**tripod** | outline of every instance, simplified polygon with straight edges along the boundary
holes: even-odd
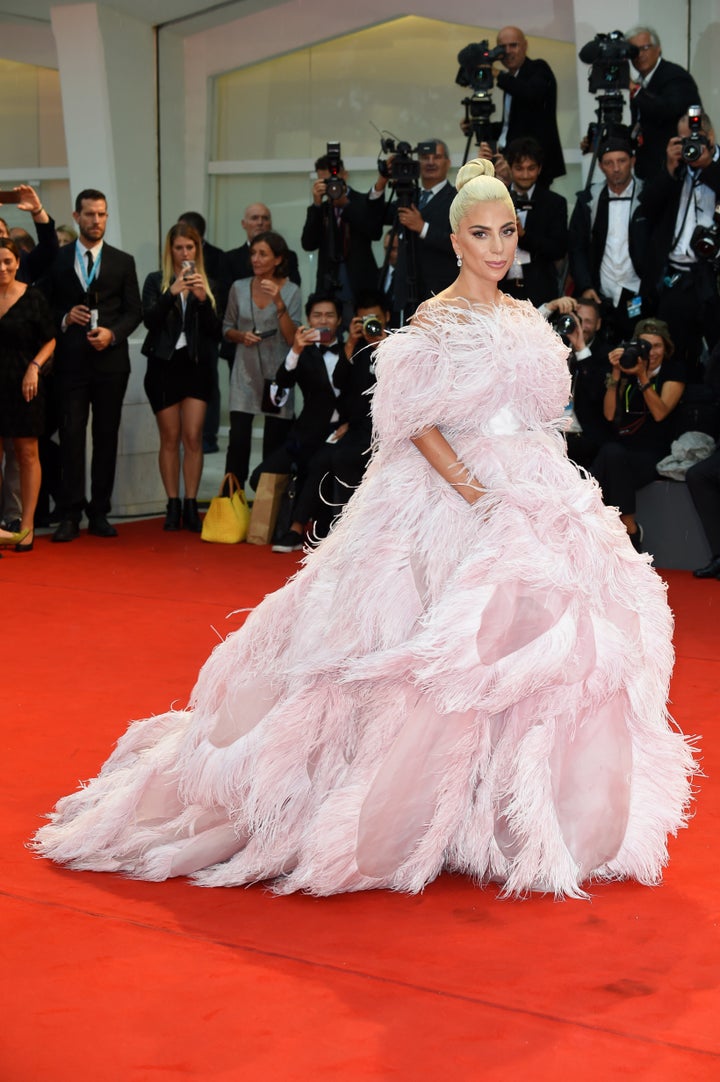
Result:
[[[495,110],[495,106],[490,94],[483,90],[478,90],[470,97],[464,98],[461,103],[465,108],[464,126],[469,127],[463,161],[463,165],[468,161],[473,137],[478,147],[484,142],[493,143],[492,126],[490,118]]]

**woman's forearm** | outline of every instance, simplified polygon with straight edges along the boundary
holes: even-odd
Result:
[[[437,427],[432,427],[411,440],[428,462],[444,480],[454,487],[467,503],[473,504],[484,495],[485,491],[463,463],[458,458],[452,448]]]

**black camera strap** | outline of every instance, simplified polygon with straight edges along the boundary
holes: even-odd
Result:
[[[696,190],[699,186],[701,182],[700,172],[692,177],[691,187],[687,198],[681,223],[671,243],[669,251],[672,252],[681,238],[687,222],[691,203],[693,204],[696,222],[698,210],[696,200]]]

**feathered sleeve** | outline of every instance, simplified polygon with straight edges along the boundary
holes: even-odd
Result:
[[[395,332],[382,342],[375,355],[377,381],[374,391],[372,414],[376,438],[385,444],[409,439],[431,426],[442,423],[447,392],[452,383],[452,366],[450,352],[443,348],[437,329],[416,324]]]

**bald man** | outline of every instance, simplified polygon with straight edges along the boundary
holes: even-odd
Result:
[[[566,171],[557,125],[557,84],[553,72],[544,60],[534,60],[527,57],[528,42],[522,30],[517,27],[508,26],[500,30],[497,36],[497,45],[504,47],[503,70],[496,63],[494,70],[497,86],[504,92],[503,121],[494,125],[498,146],[502,149],[518,138],[532,137],[540,143],[544,153],[544,163],[540,183],[549,186],[554,178],[564,175]]]
[[[271,212],[267,206],[261,203],[254,203],[246,206],[241,223],[247,238],[246,242],[239,247],[225,252],[222,263],[222,276],[225,296],[234,281],[252,276],[249,249],[250,243],[258,234],[273,229]],[[288,277],[297,285],[301,285],[297,256],[292,250],[288,255]]]

